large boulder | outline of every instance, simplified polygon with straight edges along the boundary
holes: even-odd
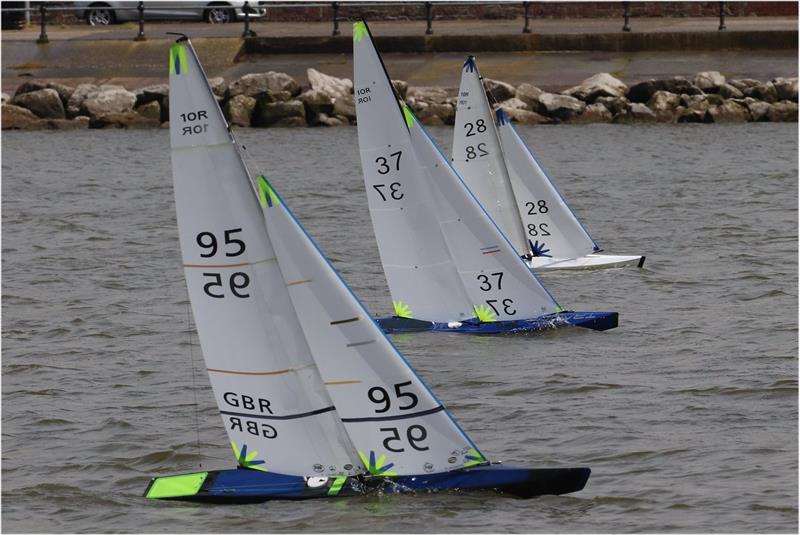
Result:
[[[653,112],[659,122],[671,122],[673,119],[675,114],[675,110],[680,104],[680,96],[666,91],[657,91],[651,98],[647,105]]]
[[[229,84],[228,89],[228,95],[231,97],[241,94],[252,97],[257,98],[264,94],[269,94],[274,95],[284,91],[288,93],[290,97],[299,94],[301,90],[300,86],[292,77],[285,73],[270,71],[265,73],[255,73],[247,74]]]
[[[455,107],[449,103],[417,103],[425,105],[418,112],[414,111],[418,118],[423,124],[435,126],[444,125],[453,125],[455,118]]]
[[[16,91],[14,96],[16,96],[43,89],[53,89],[57,91],[65,108],[69,99],[75,88],[56,82],[37,80],[28,80],[19,86]]]
[[[538,109],[539,103],[538,97],[544,92],[539,88],[527,83],[523,83],[516,87],[515,98],[519,99],[526,103],[529,109]]]
[[[162,113],[161,112],[161,107],[158,101],[152,101],[147,103],[140,106],[135,107],[134,111],[144,118],[157,120],[161,122]]]
[[[761,85],[761,81],[753,79],[746,78],[744,79],[732,79],[728,81],[729,84],[735,87],[741,91],[744,91],[745,89],[759,85]]]
[[[786,100],[797,102],[798,100],[798,77],[792,78],[777,78],[771,81],[776,90],[776,96],[779,101]]]
[[[719,88],[727,82],[724,75],[717,71],[704,71],[696,74],[694,78],[694,85],[698,87],[706,93],[714,93],[718,92]]]
[[[507,119],[513,122],[525,125],[550,124],[554,122],[554,120],[535,112],[519,108],[506,107],[507,101],[499,106],[505,113]]]
[[[613,114],[611,115],[615,115],[620,113],[627,109],[629,102],[626,97],[598,97],[594,103],[601,104]]]
[[[657,80],[653,79],[633,85],[629,89],[627,95],[628,100],[632,102],[647,103],[652,97],[655,92],[659,90],[677,94],[687,94],[691,95],[698,94],[703,94],[703,91],[683,77],[672,77],[674,78]]]
[[[227,85],[223,77],[215,77],[208,80],[210,86],[214,95],[220,99],[226,96],[227,89]]]
[[[778,100],[777,90],[775,86],[772,82],[766,82],[766,83],[744,89],[742,94],[756,99],[771,103],[777,102]]]
[[[620,97],[625,96],[628,90],[627,85],[613,76],[607,73],[598,73],[584,80],[577,86],[570,88],[562,93],[579,99],[592,104],[599,97]]]
[[[89,128],[97,129],[98,128],[117,128],[128,129],[151,128],[158,128],[161,122],[157,119],[147,118],[141,116],[131,109],[120,112],[113,111],[97,116],[90,117],[89,124]]]
[[[0,94],[0,103],[1,101],[3,105],[4,104],[10,101],[11,98],[7,93],[3,92],[1,93]]]
[[[722,123],[736,123],[747,122],[751,120],[751,116],[749,111],[746,106],[743,106],[731,100],[726,100],[721,104],[708,107],[706,118],[707,122]]]
[[[777,122],[798,122],[798,104],[790,101],[781,101],[776,103],[771,104],[767,113],[767,117],[770,121]]]
[[[307,113],[312,114],[324,113],[329,115],[333,113],[334,103],[333,98],[327,93],[319,89],[312,89],[301,94],[298,98],[304,105]],[[346,95],[340,95],[343,97]]]
[[[768,114],[770,107],[769,103],[759,100],[754,99],[751,97],[745,97],[744,102],[750,113],[752,121],[759,122],[768,120]]]
[[[23,94],[48,88],[47,81],[34,79],[32,80],[27,80],[18,86],[14,94],[15,97]]]
[[[234,125],[246,127],[250,126],[252,121],[252,117],[256,104],[256,99],[245,95],[236,95],[226,101],[223,110],[228,122]]]
[[[725,83],[718,88],[718,94],[722,97],[726,99],[735,98],[743,98],[743,94],[741,90],[729,83]]]
[[[484,78],[483,80],[485,89],[490,102],[495,101],[499,103],[511,98],[515,96],[516,91],[513,85],[501,81]]]
[[[442,87],[411,87],[408,91],[409,103],[420,101],[431,103],[444,103],[448,97],[447,93]]]
[[[408,87],[409,87],[407,82],[402,80],[390,80],[395,90],[401,99],[405,100],[408,92]]]
[[[135,92],[136,98],[135,106],[137,107],[150,102],[156,101],[160,104],[169,98],[169,84],[157,84],[137,89]]]
[[[70,130],[87,129],[89,126],[90,118],[86,116],[79,116],[73,119],[50,119],[46,121],[46,128],[56,130]]]
[[[573,97],[550,93],[542,93],[539,97],[539,107],[538,112],[544,115],[566,121],[583,112],[586,106],[584,102]]]
[[[65,118],[65,110],[61,99],[56,89],[46,88],[20,94],[14,97],[12,104],[28,109],[39,117],[47,119],[61,119]]]
[[[76,117],[80,112],[81,106],[86,98],[98,90],[98,86],[91,84],[79,84],[68,100],[66,111],[67,117]]]
[[[352,124],[356,119],[356,115],[355,100],[353,95],[348,95],[344,97],[337,98],[334,102],[333,114],[337,117],[344,117]]]
[[[574,121],[588,123],[610,122],[613,117],[611,113],[603,104],[595,102],[595,103],[587,105],[582,114],[576,117]]]
[[[642,103],[631,102],[626,110],[614,116],[613,121],[615,123],[628,123],[651,122],[657,121],[657,116],[652,110]]]
[[[24,130],[42,128],[46,125],[46,120],[38,118],[34,113],[27,109],[22,107],[6,103],[0,108],[2,127],[3,130],[18,129]]]
[[[253,113],[251,124],[258,127],[279,126],[301,126],[306,124],[306,114],[304,106],[302,102],[298,100],[293,100],[286,102],[271,102],[267,99],[262,99],[257,100]]]
[[[512,98],[505,100],[502,104],[503,109],[517,109],[530,111],[532,108],[524,101],[516,97],[512,97]]]
[[[312,68],[307,68],[307,76],[311,89],[316,90],[326,95],[332,99],[349,95],[353,93],[353,83],[350,79],[334,77],[320,72]]]
[[[98,91],[89,95],[82,103],[80,109],[82,114],[95,118],[110,114],[123,114],[127,112],[132,112],[136,102],[136,94],[123,88],[109,87],[101,86]]]

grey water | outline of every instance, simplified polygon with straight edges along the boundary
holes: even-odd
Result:
[[[589,466],[594,471],[585,489],[572,495],[519,500],[491,493],[376,496],[230,506],[150,501],[141,497],[151,476],[235,466],[209,387],[189,310],[179,253],[167,131],[3,132],[2,140],[2,523],[5,532],[792,532],[798,531],[798,132],[796,124],[746,124],[742,125],[554,126],[520,129],[590,233],[609,254],[647,254],[645,267],[540,276],[565,309],[620,311],[620,328],[602,333],[575,328],[541,335],[484,337],[437,333],[394,336],[398,346],[489,459],[533,467]],[[371,312],[386,316],[392,309],[366,205],[355,128],[240,130],[252,168],[265,173]],[[450,130],[432,130],[448,149]]]

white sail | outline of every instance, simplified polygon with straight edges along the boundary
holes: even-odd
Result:
[[[483,321],[511,320],[528,319],[557,312],[562,309],[519,256],[514,248],[475,198],[423,127],[415,118],[410,108],[404,107],[413,147],[430,183],[434,185],[438,219],[445,236],[448,249],[457,266],[463,284],[473,304],[476,316]]]
[[[358,125],[358,139],[369,207],[381,258],[397,316],[433,321],[455,321],[473,317],[472,308],[459,279],[456,267],[451,258],[437,223],[430,187],[423,181],[414,152],[410,146],[409,135],[394,92],[386,75],[380,57],[375,49],[365,23],[357,21],[354,25],[354,87]]]
[[[556,259],[570,259],[596,252],[599,248],[577,218],[542,168],[529,148],[500,108],[497,112],[499,126],[498,131],[506,160],[508,172],[518,203],[518,207],[531,247],[534,256],[544,256]]]
[[[364,468],[347,435],[314,362],[270,243],[254,188],[189,41],[182,39],[170,49],[170,132],[175,199],[183,263],[192,309],[213,391],[236,456],[241,466],[293,475],[343,475],[364,472]]]
[[[482,463],[484,459],[475,446],[383,333],[266,180],[259,176],[261,202],[267,227],[287,287],[315,361],[350,437],[369,473],[379,475],[404,475],[442,472]]]
[[[458,97],[452,149],[452,165],[484,208],[505,234],[519,254],[529,253],[529,246],[522,225],[516,202],[506,168],[491,109],[487,100],[482,80],[473,56],[469,56],[464,63]]]

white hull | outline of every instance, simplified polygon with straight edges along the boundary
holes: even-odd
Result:
[[[566,259],[543,257],[535,257],[526,262],[533,270],[577,270],[600,269],[630,266],[634,265],[640,267],[644,264],[645,256],[629,256],[597,254],[589,254],[579,257],[570,259]]]

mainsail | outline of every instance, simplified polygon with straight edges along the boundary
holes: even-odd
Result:
[[[251,181],[189,40],[182,40],[170,47],[170,133],[176,208],[184,270],[194,318],[214,394],[230,440],[240,466],[295,475],[343,475],[365,471],[318,372],[282,277]]]
[[[501,109],[497,109],[499,128],[495,127],[494,119],[474,57],[470,55],[464,63],[457,108],[453,144],[453,165],[463,177],[480,202],[491,212],[500,212],[498,217],[492,214],[501,229],[509,236],[518,236],[518,229],[523,232],[522,243],[512,240],[519,253],[563,259],[579,257],[600,250],[580,223]],[[509,209],[509,197],[514,199],[513,208]],[[467,154],[468,147],[474,148]]]
[[[393,252],[395,241],[410,227],[416,228],[419,238],[437,243],[435,248],[418,248],[416,255],[437,255],[439,266],[447,266],[447,286],[446,303],[458,303],[461,316],[446,315],[447,310],[435,310],[429,315],[415,314],[413,318],[441,322],[464,319],[462,296],[466,295],[469,311],[466,317],[476,317],[483,322],[528,319],[560,311],[560,307],[523,262],[513,247],[472,194],[407,106],[399,114],[397,99],[365,23],[357,21],[354,25],[354,57],[356,105],[363,166],[374,224],[384,266],[388,273],[392,267],[385,257]],[[404,203],[407,190],[424,199],[413,213],[400,206],[394,213],[394,225],[384,227],[380,222],[386,200],[376,200],[369,187],[374,175],[373,147],[388,130],[393,134],[391,140],[382,140],[383,145],[401,142],[408,156],[401,168],[405,174],[397,189],[405,194],[397,202]],[[409,271],[406,283],[408,288],[441,284],[431,273],[416,269]],[[390,288],[394,300],[404,299],[407,288],[393,285],[390,280]],[[437,304],[439,294],[419,294],[419,302]],[[398,240],[413,246],[411,240],[405,237]]]
[[[354,27],[354,87],[358,125],[358,138],[369,208],[382,262],[397,316],[427,320],[456,321],[473,317],[472,305],[459,279],[457,268],[449,254],[444,238],[439,229],[432,190],[422,176],[396,96],[364,22],[355,22]]]
[[[529,246],[522,224],[495,126],[479,72],[473,56],[469,56],[464,63],[457,104],[458,112],[455,119],[452,154],[452,165],[491,217],[503,231],[520,254],[528,252]]]
[[[386,476],[439,473],[487,463],[481,453],[379,328],[263,176],[252,179],[244,165],[188,39],[177,43],[171,49],[171,133],[176,202],[182,254],[192,307],[213,390],[240,466],[292,475],[342,476],[363,473]]]

